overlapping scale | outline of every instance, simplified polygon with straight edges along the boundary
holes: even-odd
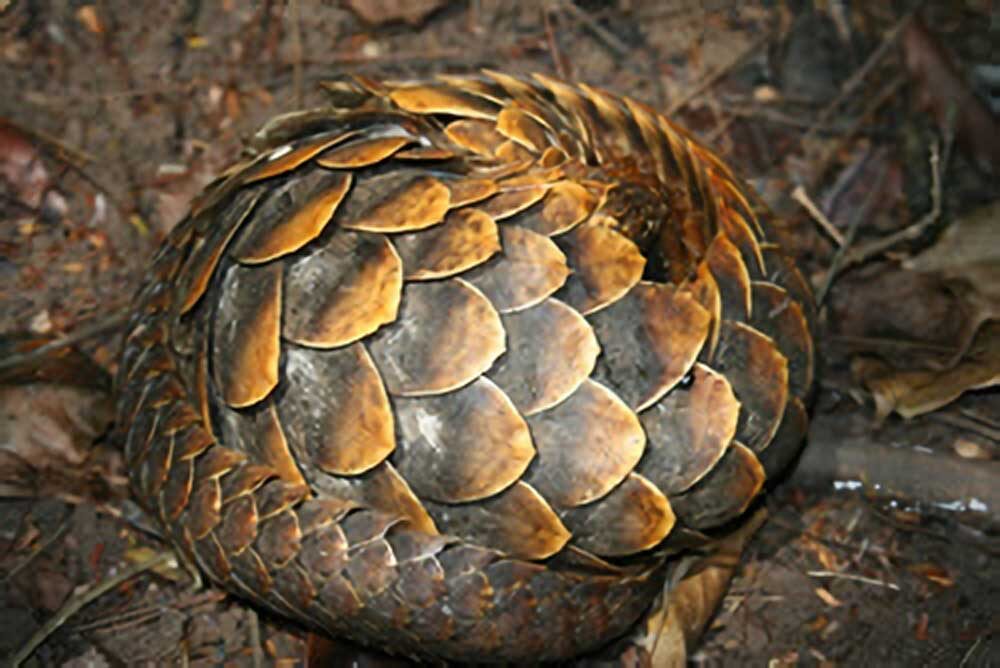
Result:
[[[639,414],[647,439],[646,453],[635,470],[650,480],[667,495],[674,495],[686,491],[712,469],[722,457],[736,434],[740,405],[725,377],[705,365],[697,364],[694,368],[690,383],[682,387],[676,387],[667,395]]]
[[[484,294],[462,279],[452,278],[440,281],[406,284],[397,320],[383,327],[367,343],[390,394],[405,396],[436,394],[459,388],[486,371],[505,349],[504,332],[499,315]]]
[[[305,472],[311,486],[321,497],[343,499],[356,503],[362,507],[373,508],[395,518],[408,521],[414,529],[430,534],[437,534],[438,530],[433,520],[405,480],[387,460],[360,475],[348,476],[340,476],[328,474],[317,469]]]
[[[432,84],[397,87],[388,94],[390,98],[400,109],[419,114],[443,114],[491,120],[495,119],[499,111],[498,106],[480,97],[466,93],[451,87]]]
[[[553,185],[545,197],[540,210],[535,210],[518,218],[517,224],[540,234],[552,236],[567,232],[589,218],[598,205],[598,198],[591,192],[579,184],[571,181],[562,181]]]
[[[641,475],[632,472],[608,494],[593,503],[563,511],[560,516],[572,533],[574,545],[602,556],[609,557],[630,555],[655,547],[668,535],[675,523],[674,513],[666,497],[655,485]]]
[[[495,181],[491,179],[464,178],[447,181],[446,185],[450,188],[451,198],[450,205],[452,209],[465,206],[479,202],[497,193],[499,188]]]
[[[287,339],[306,346],[329,348],[345,345],[372,333],[382,325],[395,320],[402,290],[403,266],[394,248],[384,236],[347,230],[338,228],[318,247],[288,263],[285,271],[282,334]]]
[[[558,404],[575,391],[590,374],[601,350],[592,328],[578,312],[559,301],[550,298],[531,308],[503,315],[502,319],[507,338],[507,351],[488,372],[489,377],[504,391],[522,414],[530,415]]]
[[[501,249],[498,229],[492,218],[482,211],[474,208],[451,210],[446,216],[443,223],[427,230],[393,236],[393,244],[402,260],[405,278],[409,280],[424,280],[441,278],[459,273],[484,262]]]
[[[788,365],[786,359],[777,348],[773,340],[756,330],[742,323],[725,320],[722,325],[719,348],[712,367],[726,376],[742,406],[737,434],[737,438],[755,452],[760,452],[770,443],[780,423],[788,397]]]
[[[501,134],[529,150],[540,154],[549,143],[546,136],[546,131],[544,127],[528,114],[514,106],[506,106],[498,115],[496,121],[496,130]]]
[[[764,262],[760,247],[750,227],[741,214],[727,207],[723,211],[719,218],[720,227],[732,243],[740,250],[744,263],[752,277],[756,279],[763,277],[765,271]]]
[[[562,549],[570,539],[571,535],[553,510],[536,490],[526,483],[519,481],[496,495],[475,504],[444,504],[431,502],[426,504],[440,531],[458,536],[517,558],[526,559],[545,559]]]
[[[483,292],[498,311],[505,313],[524,309],[539,303],[562,287],[570,273],[565,256],[555,243],[546,237],[515,225],[500,226],[501,252],[482,265],[466,273],[463,277]]]
[[[773,339],[780,351],[788,361],[788,375],[791,394],[803,399],[812,385],[813,365],[813,346],[806,317],[801,306],[787,291],[772,283],[756,281],[752,284],[754,311],[750,324]]]
[[[439,180],[417,169],[407,169],[388,172],[380,175],[359,180],[337,217],[337,223],[343,228],[373,232],[405,232],[423,229],[441,222],[450,205],[450,189]]]
[[[349,131],[321,135],[295,145],[289,144],[274,149],[255,163],[243,177],[243,183],[247,184],[281,175],[294,169],[304,164],[326,149],[353,136],[356,132]]]
[[[585,224],[577,227],[558,238],[557,243],[566,256],[572,273],[556,296],[585,315],[595,312],[620,298],[640,281],[646,260],[638,246],[621,234],[604,226]]]
[[[765,244],[760,248],[767,268],[766,280],[784,287],[803,308],[804,313],[809,323],[813,323],[816,318],[816,306],[811,289],[808,283],[795,265],[781,249],[771,244]]]
[[[724,318],[736,321],[749,319],[752,309],[752,301],[750,277],[739,250],[724,234],[718,234],[710,244],[706,258],[719,291],[722,304],[722,314]]]
[[[549,183],[541,177],[533,176],[514,183],[509,181],[499,183],[500,191],[478,206],[496,220],[508,218],[529,208],[544,198],[550,187]]]
[[[316,158],[316,163],[323,167],[331,169],[355,169],[378,163],[388,158],[405,146],[413,142],[413,138],[407,135],[392,136],[370,137],[352,141],[335,146],[326,150]]]
[[[670,502],[676,515],[686,526],[701,530],[719,526],[742,514],[761,490],[765,480],[765,471],[752,451],[739,442],[734,442],[714,469],[686,493],[670,497]]]
[[[445,135],[453,142],[459,146],[478,155],[489,158],[495,157],[496,151],[508,138],[499,133],[494,122],[477,119],[464,118],[450,122],[444,129]]]
[[[645,444],[645,436],[638,419],[622,400],[601,384],[588,379],[562,403],[527,418],[538,456],[523,479],[535,487],[545,498],[560,508],[579,506],[602,497],[617,485],[630,473],[641,458]]]
[[[394,399],[398,424],[398,447],[393,459],[397,469],[421,497],[448,503],[468,502],[491,496],[508,487],[522,475],[535,454],[527,424],[503,391],[487,378],[482,377],[455,391],[432,396]]]
[[[263,193],[260,189],[242,189],[234,195],[230,205],[221,212],[219,220],[215,222],[215,226],[224,231],[208,239],[200,240],[185,262],[180,272],[182,300],[180,306],[181,313],[187,313],[202,297],[218,265],[220,259],[232,239]]]
[[[332,173],[321,170],[315,170],[309,174],[288,181],[281,186],[272,189],[258,204],[249,220],[243,224],[243,230],[233,245],[232,253],[240,262],[257,264],[265,262],[297,250],[317,237],[329,222],[350,188],[352,179],[350,173]]]
[[[220,406],[216,409],[218,418],[216,424],[223,442],[234,443],[241,443],[253,461],[260,462],[268,467],[281,479],[292,484],[301,484],[305,482],[286,439],[276,411],[271,399],[267,399],[261,406],[252,411],[235,410]]]
[[[383,461],[395,448],[394,421],[392,409],[378,373],[363,345],[356,343],[348,347],[331,350],[314,350],[291,345],[285,346],[283,390],[275,401],[282,429],[293,451],[322,470],[331,473],[351,475],[367,471]]]
[[[680,289],[690,293],[694,298],[711,316],[710,332],[707,344],[703,350],[703,357],[709,360],[713,358],[717,347],[722,317],[722,302],[718,287],[707,262],[701,261],[694,273],[683,282]]]
[[[249,406],[261,400],[277,385],[280,348],[281,278],[282,268],[279,262],[259,268],[250,268],[237,265],[230,266],[223,276],[221,294],[213,322],[212,351],[212,367],[215,380],[226,403],[234,407]]]
[[[758,455],[759,459],[769,478],[776,476],[790,465],[801,450],[802,442],[808,431],[808,416],[803,403],[799,398],[793,396],[788,400],[781,423],[772,441],[765,450]]]
[[[677,290],[673,285],[641,281],[621,298],[588,318],[596,332],[602,351],[594,377],[614,390],[633,410],[641,411],[655,402],[684,377],[696,360],[709,332],[712,316],[687,292]]]

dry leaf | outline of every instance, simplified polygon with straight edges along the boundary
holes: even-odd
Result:
[[[51,186],[50,177],[31,138],[9,123],[0,118],[0,181],[6,184],[12,190],[11,195],[27,207],[36,208],[41,205],[44,194]]]
[[[0,496],[33,497],[43,495],[107,495],[111,490],[122,486],[121,477],[105,468],[110,462],[90,462],[95,440],[107,430],[113,416],[109,375],[83,354],[68,347],[38,359],[0,372]],[[0,338],[0,359],[9,359],[11,355],[22,354],[52,339],[17,335]]]
[[[98,16],[97,11],[94,5],[83,5],[77,11],[77,17],[88,31],[96,34],[100,34],[104,32],[103,24]]]
[[[843,602],[838,599],[826,589],[822,587],[817,587],[814,591],[819,598],[824,601],[825,604],[831,607],[839,607],[843,605]]]
[[[907,566],[908,571],[940,586],[950,588],[955,586],[955,581],[943,567],[932,563],[920,563]]]
[[[857,357],[852,362],[852,372],[856,380],[865,386],[872,393],[876,406],[876,418],[880,421],[894,411],[907,419],[933,411],[950,403],[967,391],[989,387],[1000,383],[1000,322],[990,322],[981,328],[965,356],[953,367],[943,370],[896,370],[877,360],[867,357]]]
[[[932,114],[943,134],[954,133],[959,145],[979,169],[989,174],[1000,173],[1000,125],[983,102],[971,91],[958,68],[942,45],[928,30],[922,21],[917,18],[911,20],[903,33],[902,44],[906,66],[916,86],[918,105]]]
[[[412,25],[418,25],[429,15],[444,4],[444,0],[346,0],[347,6],[364,21],[373,25],[378,25],[398,21],[404,21]]]
[[[982,323],[1000,317],[1000,199],[957,219],[945,230],[935,244],[903,263],[904,268],[940,278],[964,303],[967,317],[959,345],[959,357],[965,352]]]
[[[990,450],[982,444],[973,440],[959,437],[952,444],[952,448],[955,453],[964,459],[988,460],[993,458]]]

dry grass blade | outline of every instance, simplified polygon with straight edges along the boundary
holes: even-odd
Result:
[[[174,552],[159,552],[149,559],[126,568],[116,575],[108,578],[87,590],[70,598],[55,615],[45,622],[10,659],[10,668],[17,668],[29,658],[40,645],[78,611],[91,602],[125,582],[140,574],[176,559]]]

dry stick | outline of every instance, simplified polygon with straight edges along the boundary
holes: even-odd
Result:
[[[663,114],[670,117],[700,95],[733,69],[741,64],[759,48],[770,40],[770,34],[763,34],[729,62],[717,68],[701,80],[698,84],[672,103]]]
[[[867,193],[860,207],[855,211],[844,240],[844,244],[838,249],[828,270],[821,288],[817,291],[816,302],[818,306],[822,305],[835,277],[839,274],[843,267],[850,249],[861,223],[870,212],[880,192],[888,170],[884,165],[880,170],[876,179]]]
[[[826,124],[844,101],[856,90],[875,67],[896,43],[899,35],[922,3],[918,2],[916,7],[912,8],[885,34],[880,45],[875,49],[862,66],[855,71],[847,81],[843,84],[839,93],[820,113],[813,127],[804,134],[800,141],[803,145],[815,136],[820,126]]]
[[[834,241],[838,247],[842,247],[845,243],[844,236],[837,230],[826,216],[815,204],[808,194],[803,186],[799,185],[793,191],[791,197],[803,206],[814,220]]]
[[[846,267],[861,263],[885,251],[903,241],[911,241],[918,238],[932,225],[936,222],[941,213],[942,191],[939,149],[936,141],[930,147],[930,162],[932,182],[931,198],[932,202],[931,210],[915,223],[895,233],[886,236],[854,249],[848,256],[843,266]]]
[[[31,563],[51,545],[61,538],[70,525],[70,521],[74,510],[71,506],[68,512],[54,531],[26,557],[19,563],[14,566],[0,581],[4,583],[8,582],[22,570]]]
[[[858,575],[828,571],[818,570],[820,571],[809,571],[806,573],[809,577],[840,579],[849,580],[888,588],[897,591],[900,589],[898,585],[890,582],[873,578]]]
[[[541,9],[548,48],[554,66],[560,78],[567,80],[570,78],[566,62],[562,56],[556,40],[551,18],[551,7],[547,5]]]
[[[927,415],[930,419],[944,423],[985,437],[995,442],[1000,442],[1000,430],[967,417],[956,412],[948,411],[935,411]]]
[[[72,597],[40,628],[30,638],[10,659],[10,668],[18,668],[44,641],[73,615],[89,603],[135,576],[165,564],[176,557],[173,552],[160,552],[151,558],[128,567],[115,576],[107,578],[86,591]]]
[[[131,308],[125,307],[99,319],[95,322],[79,327],[72,333],[54,341],[47,343],[27,352],[12,355],[0,360],[0,372],[42,358],[52,351],[59,350],[96,336],[115,330],[125,324],[131,312]]]
[[[252,652],[252,664],[254,668],[263,668],[264,663],[263,653],[261,647],[261,633],[259,617],[254,609],[250,608],[247,611],[249,626],[250,641]]]
[[[293,77],[293,87],[297,109],[304,107],[303,90],[303,68],[302,64],[303,56],[303,52],[301,34],[300,7],[298,0],[289,0],[289,5],[292,24]]]
[[[628,45],[624,43],[617,37],[598,23],[586,12],[580,8],[571,0],[563,0],[560,4],[565,10],[582,23],[619,58],[623,58],[629,53],[630,49]]]
[[[828,147],[820,156],[816,163],[817,167],[813,171],[813,176],[811,186],[815,186],[835,158],[842,144],[857,133],[865,122],[884,104],[894,96],[907,81],[907,76],[899,75],[892,80],[883,90],[850,125],[835,144]]]

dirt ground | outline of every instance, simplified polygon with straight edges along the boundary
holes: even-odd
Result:
[[[805,273],[825,297],[818,338],[822,361],[809,446],[797,469],[767,497],[771,519],[752,541],[736,580],[691,661],[697,665],[1000,666],[1000,340],[995,327],[975,325],[1000,314],[1000,239],[1000,133],[997,118],[1000,7],[989,0],[923,2],[552,0],[301,0],[142,2],[115,0],[0,0],[0,275],[0,332],[27,331],[56,337],[84,331],[80,345],[102,366],[113,370],[122,315],[154,249],[200,189],[238,154],[242,143],[271,115],[324,102],[318,82],[347,74],[380,73],[402,78],[487,67],[518,72],[543,71],[623,93],[661,109],[717,148],[784,218]],[[13,654],[70,599],[162,547],[123,492],[113,446],[105,443],[98,458],[29,462],[30,491],[1,486],[0,541],[0,658]],[[300,665],[319,641],[210,589],[191,590],[183,573],[166,568],[121,583],[64,621],[23,665]],[[916,263],[951,230],[973,240],[945,266]],[[402,665],[338,646],[335,665]],[[800,185],[825,222],[791,196]]]

